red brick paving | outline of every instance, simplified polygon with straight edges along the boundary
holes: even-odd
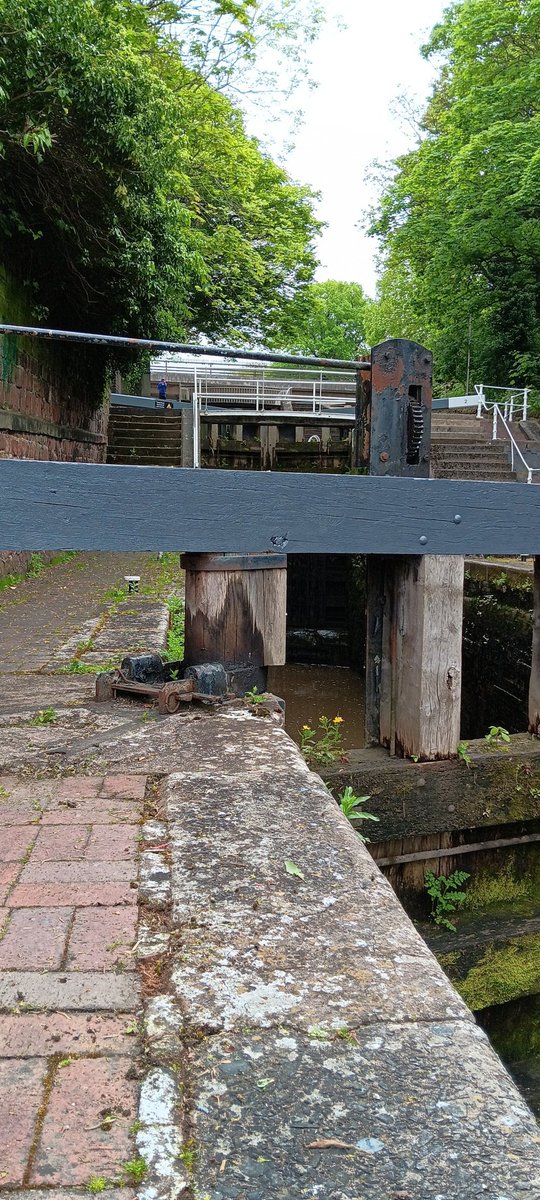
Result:
[[[134,956],[128,952],[136,939],[136,929],[137,913],[134,908],[86,908],[77,910],[70,939],[66,965],[66,969],[93,970],[112,970],[117,965],[121,963],[125,969],[134,969],[136,965]]]
[[[105,884],[97,884],[84,883],[80,885],[72,884],[29,884],[16,886],[8,898],[10,906],[18,908],[77,906],[113,906],[121,904],[131,905],[137,903],[137,890],[126,883],[113,882]]]
[[[84,1185],[92,1175],[114,1178],[120,1173],[121,1164],[133,1157],[133,1140],[129,1130],[136,1113],[138,1094],[137,1084],[126,1076],[130,1067],[130,1059],[112,1058],[85,1059],[81,1058],[57,1070],[48,1103],[31,1177],[32,1184],[63,1185]],[[107,1129],[100,1128],[107,1114],[115,1118]]]
[[[2,1102],[0,1180],[2,1186],[22,1184],[34,1135],[39,1110],[42,1100],[44,1084],[47,1072],[47,1060],[42,1057],[28,1060],[0,1059],[0,1094]]]
[[[139,826],[127,825],[115,826],[94,826],[84,854],[85,859],[95,859],[101,861],[112,859],[116,861],[125,858],[133,859],[137,850],[139,833]]]
[[[131,805],[120,799],[108,798],[84,799],[79,802],[75,801],[54,801],[43,813],[42,819],[43,825],[70,825],[91,824],[102,825],[126,823],[131,824],[137,824],[137,817],[135,813],[135,805]]]
[[[43,828],[39,830],[36,844],[32,854],[32,863],[51,861],[58,862],[64,860],[73,862],[85,857],[85,848],[88,842],[91,830],[90,826],[78,825],[73,827],[57,826]]]
[[[0,944],[0,970],[59,970],[62,965],[67,935],[72,916],[72,908],[37,908],[35,909],[17,909],[12,912],[8,928]]]
[[[136,865],[131,861],[82,861],[70,862],[62,861],[56,862],[48,861],[35,863],[30,861],[23,868],[19,881],[21,885],[32,884],[91,884],[128,883],[136,877]]]
[[[124,1014],[110,1016],[101,1014],[69,1013],[58,1012],[54,1013],[26,1013],[0,1015],[0,1045],[3,1058],[23,1058],[78,1055],[99,1052],[104,1055],[133,1055],[137,1049],[137,1039],[133,1034],[133,1018]]]
[[[4,863],[13,862],[20,862],[29,847],[35,840],[37,833],[36,827],[25,825],[21,826],[13,826],[2,831],[2,835],[0,839],[0,862]],[[1,820],[1,808],[0,811],[0,828],[2,823]]]
[[[129,1129],[137,1114],[137,1083],[126,1077],[137,1046],[132,1015],[118,1009],[119,966],[132,972],[136,964],[130,950],[136,939],[136,859],[145,777],[118,775],[106,778],[72,777],[60,780],[18,782],[14,777],[0,777],[0,864],[0,938],[0,977],[9,982],[7,992],[40,980],[45,1011],[0,1013],[0,1188],[42,1184],[52,1199],[60,1189],[86,1185],[92,1173],[120,1180],[122,1162],[137,1155]],[[98,979],[105,1001],[101,1012],[82,1011],[78,997],[68,1004],[66,979],[79,980],[82,1005],[97,1001],[89,981]],[[103,1113],[112,1109],[116,1117],[109,1129],[99,1128]],[[76,1055],[66,1067],[58,1063]]]
[[[146,776],[142,775],[110,775],[104,778],[101,794],[104,796],[114,795],[115,796],[129,798],[140,801],[144,799],[146,787]]]
[[[7,863],[5,864],[0,864],[0,904],[4,903],[12,886],[15,882],[21,870],[21,863]]]

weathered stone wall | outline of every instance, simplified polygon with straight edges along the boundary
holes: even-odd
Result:
[[[22,458],[61,461],[104,462],[106,458],[108,413],[108,404],[103,404],[103,351],[60,343],[47,343],[37,339],[8,336],[0,337],[0,458]],[[36,324],[30,298],[21,284],[0,265],[0,320],[12,324]],[[29,555],[0,553],[0,576],[25,569]]]

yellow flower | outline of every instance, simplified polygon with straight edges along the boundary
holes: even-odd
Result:
[[[335,716],[333,719],[333,724],[338,725],[342,723],[344,719],[340,716]]]
[[[305,731],[311,731],[310,726],[308,725],[303,725],[302,730]]]

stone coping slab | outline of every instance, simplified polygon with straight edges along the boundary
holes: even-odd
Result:
[[[195,1194],[221,1200],[289,1200],[293,1197],[319,1197],[324,1200],[516,1200],[540,1196],[540,1134],[534,1118],[510,1084],[506,1072],[480,1029],[460,1022],[419,1024],[385,1024],[358,1031],[354,1041],[311,1039],[288,1029],[210,1038],[193,1057],[193,1095],[196,1141]]]

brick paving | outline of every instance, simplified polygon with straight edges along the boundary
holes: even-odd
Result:
[[[106,1180],[108,1196],[131,1195],[132,1182],[123,1165],[137,1158],[133,1126],[138,1114],[138,1081],[133,1069],[140,995],[132,950],[137,938],[137,851],[146,777],[115,774],[103,777],[69,777],[57,780],[31,781],[0,775],[0,1102],[0,1197],[71,1199],[74,1189],[87,1189],[92,1177]]]

